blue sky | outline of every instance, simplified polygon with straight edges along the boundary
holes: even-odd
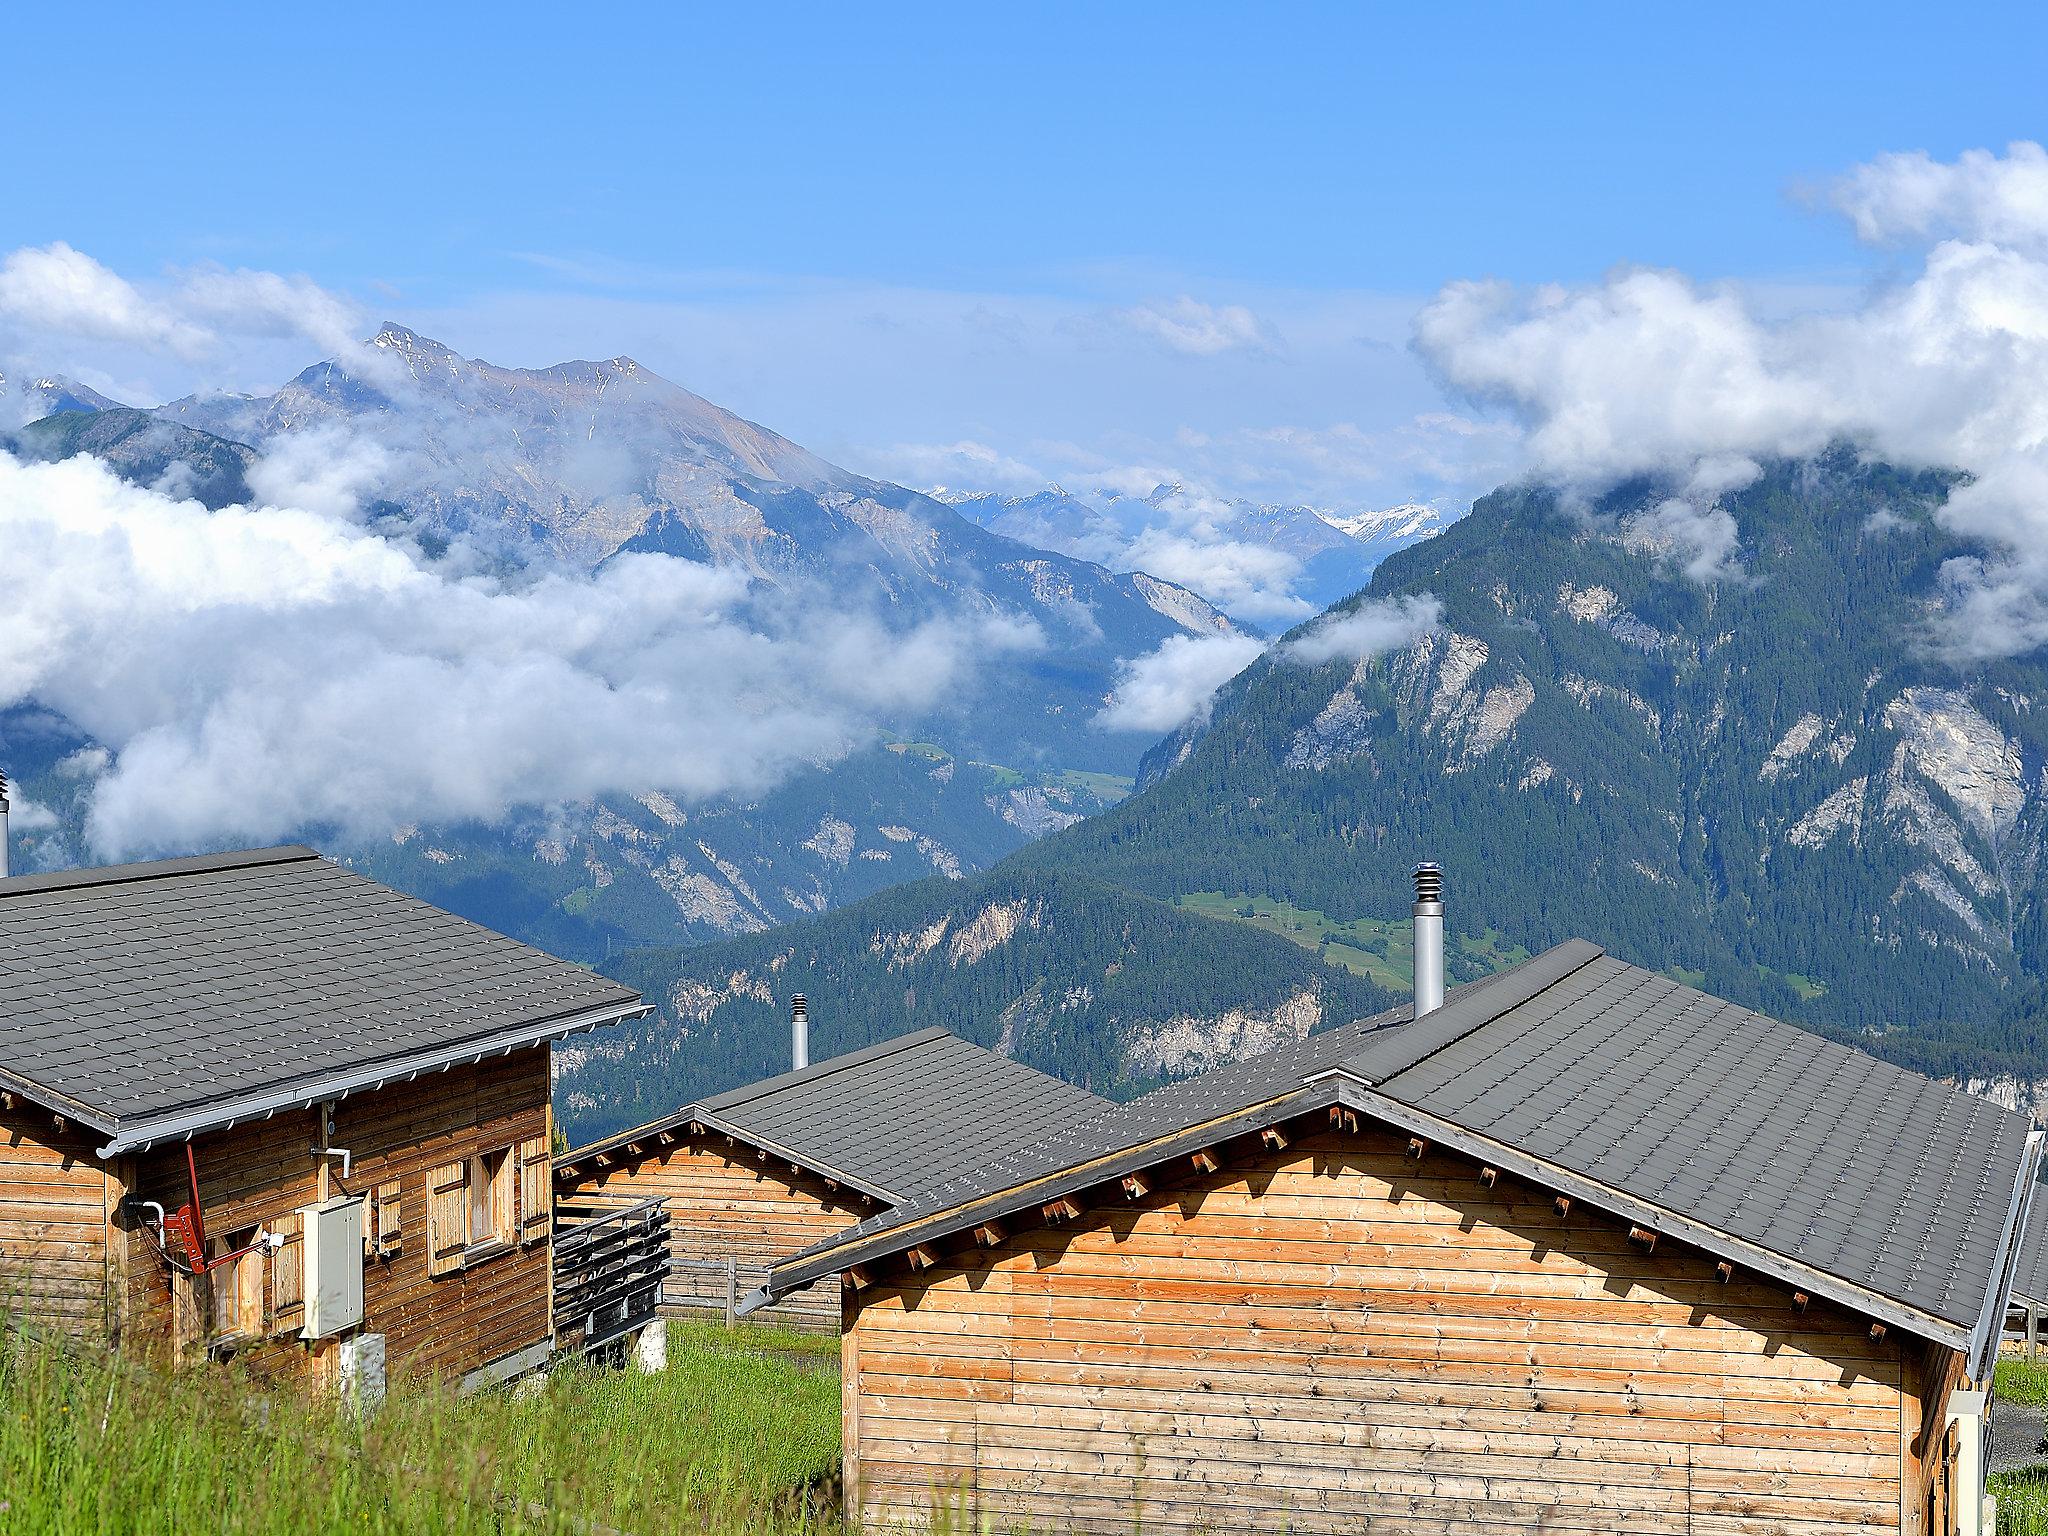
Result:
[[[64,241],[141,285],[208,263],[305,275],[372,317],[402,318],[468,352],[519,365],[622,352],[854,466],[920,483],[1026,484],[1045,475],[1197,475],[1222,490],[1355,504],[1467,492],[1508,463],[1507,451],[1446,465],[1413,436],[1444,404],[1406,345],[1410,316],[1443,283],[1462,278],[1588,282],[1621,261],[1747,281],[1782,305],[1827,304],[1888,267],[1801,195],[1884,150],[1958,151],[2042,136],[2048,25],[2039,8],[1503,6],[1367,7],[438,7],[249,8],[211,25],[189,10],[134,7],[92,29],[46,6],[11,18],[0,76],[0,141],[8,146],[0,251]],[[312,355],[303,337],[261,337],[200,357],[151,359],[35,336],[14,349],[133,393],[269,384]]]

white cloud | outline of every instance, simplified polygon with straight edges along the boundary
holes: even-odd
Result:
[[[338,421],[313,425],[301,431],[276,434],[268,440],[247,474],[249,488],[264,505],[300,508],[334,518],[353,518],[365,499],[390,476],[398,459],[385,444]]]
[[[1117,316],[1127,325],[1162,342],[1176,351],[1198,356],[1212,356],[1236,350],[1262,349],[1268,345],[1265,331],[1254,312],[1242,305],[1211,306],[1185,294],[1171,301],[1154,302],[1119,311]]]
[[[1207,714],[1216,690],[1256,659],[1264,648],[1262,642],[1242,635],[1173,636],[1151,653],[1122,664],[1110,700],[1094,721],[1100,728],[1164,734]]]
[[[1678,505],[1653,509],[1646,524],[1694,574],[1713,579],[1734,569],[1733,527],[1712,503],[1758,457],[1807,454],[1840,440],[1904,465],[1961,468],[1973,477],[1941,513],[1948,526],[1991,543],[1995,557],[1951,567],[1940,645],[1960,657],[2006,654],[2048,643],[2048,248],[2042,211],[2048,158],[2037,145],[2017,145],[2003,157],[1975,154],[1944,166],[1920,156],[1888,156],[1846,178],[1837,199],[1867,238],[1932,240],[1918,273],[1845,309],[1766,316],[1735,287],[1699,285],[1672,271],[1621,270],[1594,286],[1521,290],[1495,283],[1450,285],[1417,318],[1416,345],[1455,390],[1504,405],[1525,425],[1533,470],[1576,490],[1597,490],[1636,473],[1658,473],[1690,485]]]
[[[975,492],[1026,493],[1044,487],[1048,477],[1029,465],[979,441],[964,439],[949,444],[900,444],[874,452],[891,466],[891,474],[902,483],[924,487],[936,492],[956,488]]]
[[[45,247],[15,249],[0,264],[0,317],[44,331],[190,355],[204,351],[213,341],[209,332],[169,307],[147,297],[131,283],[97,261],[61,241]]]
[[[303,338],[328,357],[348,357],[352,366],[359,366],[367,315],[355,304],[319,286],[306,276],[207,265],[186,271],[175,296],[187,314],[208,320],[235,333]]]
[[[1358,661],[1408,646],[1440,625],[1443,605],[1435,596],[1426,594],[1364,601],[1349,611],[1331,614],[1282,648],[1284,658],[1306,665],[1318,665],[1337,659]]]
[[[1916,243],[1951,236],[2025,248],[2048,245],[2048,154],[2039,143],[2013,142],[2003,157],[1983,149],[1968,150],[1951,163],[1938,162],[1923,151],[1882,155],[1837,181],[1830,201],[1851,220],[1860,239],[1872,244]]]
[[[1253,542],[1215,535],[1209,530],[1189,534],[1155,526],[1143,528],[1113,560],[1122,569],[1137,570],[1189,588],[1224,610],[1254,623],[1296,622],[1312,613],[1315,607],[1290,589],[1301,568],[1300,561],[1282,550]]]
[[[590,579],[551,575],[524,587],[440,575],[391,542],[304,510],[234,508],[213,514],[119,482],[91,459],[27,466],[0,454],[0,544],[9,550],[9,622],[0,629],[0,707],[33,698],[112,750],[111,761],[77,765],[93,781],[86,830],[96,853],[111,857],[232,840],[263,841],[323,822],[360,835],[405,822],[497,818],[514,805],[546,806],[650,787],[688,798],[758,791],[804,764],[828,761],[869,737],[878,719],[921,711],[960,687],[979,659],[1039,641],[1013,624],[929,624],[903,634],[842,611],[831,625],[804,625],[790,609],[758,603],[742,573],[659,556],[621,558]]]

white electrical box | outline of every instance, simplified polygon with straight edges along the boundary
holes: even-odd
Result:
[[[304,1291],[304,1322],[300,1337],[307,1339],[327,1338],[357,1326],[363,1319],[363,1247],[364,1197],[338,1197],[299,1209],[303,1219]]]

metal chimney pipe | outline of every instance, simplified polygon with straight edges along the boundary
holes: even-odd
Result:
[[[9,876],[8,796],[9,785],[4,773],[0,773],[0,880]]]
[[[1442,1006],[1444,990],[1443,909],[1443,878],[1439,866],[1431,861],[1417,864],[1413,873],[1415,896],[1413,908],[1414,988],[1414,1016],[1418,1018]]]
[[[808,1067],[810,1060],[808,1036],[807,1001],[804,994],[795,994],[791,1002],[791,1045],[793,1070],[801,1070]]]

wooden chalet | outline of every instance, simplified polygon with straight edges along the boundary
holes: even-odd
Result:
[[[2030,1208],[2021,1255],[2007,1307],[2007,1331],[2019,1333],[2021,1346],[2029,1360],[2037,1357],[2041,1345],[2048,1336],[2048,1200],[2037,1200]]]
[[[555,1160],[556,1198],[565,1219],[590,1220],[655,1198],[665,1203],[673,1252],[666,1302],[682,1310],[725,1309],[766,1280],[772,1263],[897,1205],[918,1190],[969,1174],[984,1164],[993,1145],[1008,1149],[1041,1139],[1107,1107],[1108,1102],[934,1027],[688,1104],[670,1116],[571,1151]],[[800,1326],[838,1328],[841,1310],[836,1286],[790,1288],[775,1300],[773,1317]]]
[[[347,871],[302,847],[284,848],[0,880],[0,1305],[32,1322],[156,1355],[235,1356],[261,1377],[374,1377],[380,1364],[479,1383],[541,1362],[551,1347],[550,1040],[647,1011],[636,993]]]
[[[1101,1531],[1748,1533],[1989,1532],[1982,1466],[1984,1394],[2042,1147],[2022,1116],[1571,942],[1442,1000],[1350,1024],[1116,1106],[779,1262],[750,1308],[832,1275],[842,1276],[845,1479],[850,1516],[874,1525],[924,1522],[940,1507],[996,1527]]]

